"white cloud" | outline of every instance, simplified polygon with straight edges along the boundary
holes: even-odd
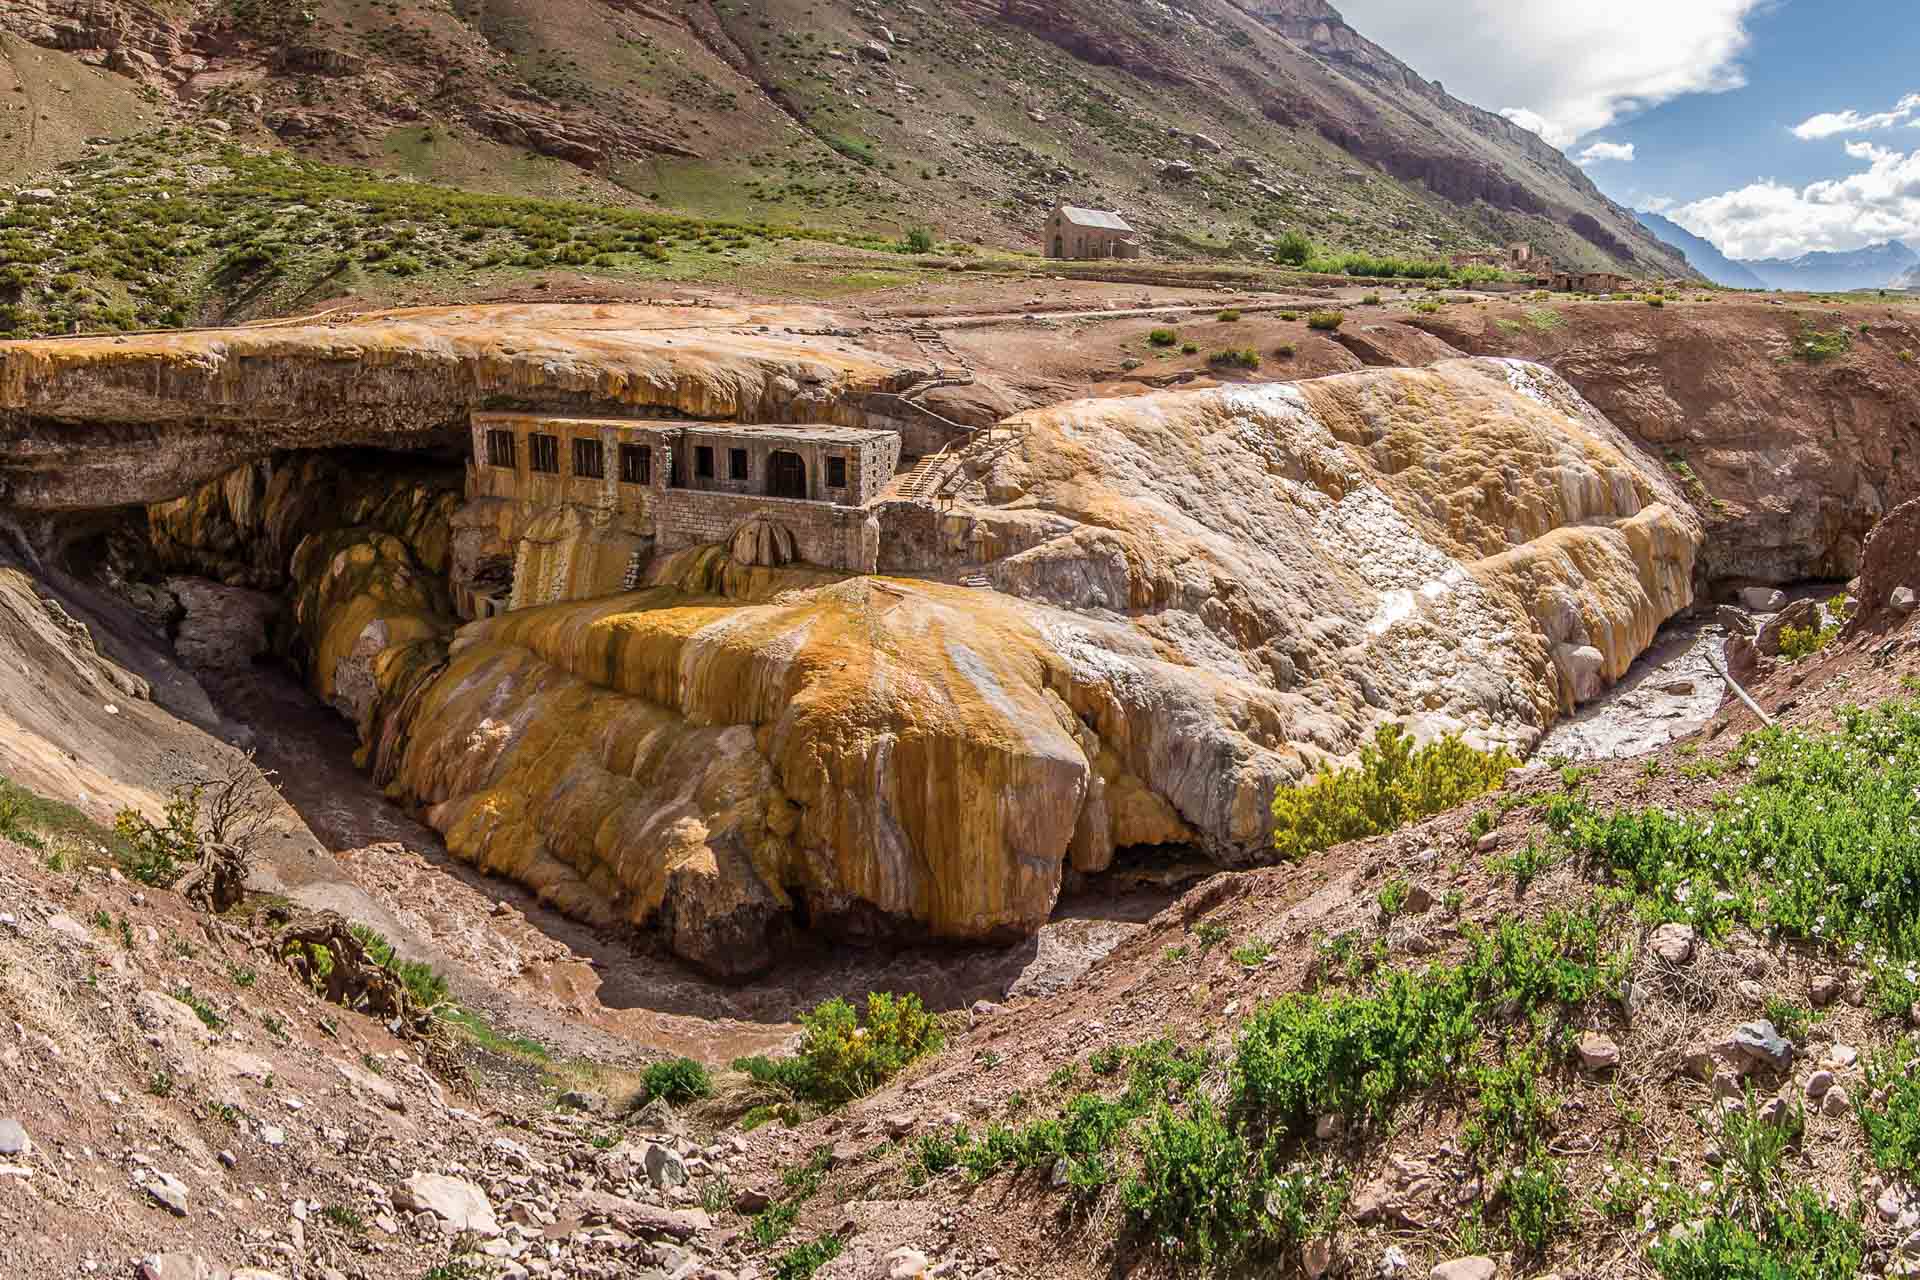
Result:
[[[1844,151],[1850,158],[1870,162],[1876,162],[1898,154],[1891,150],[1866,141],[1851,141],[1844,144]]]
[[[1576,157],[1578,163],[1586,165],[1602,161],[1633,162],[1636,157],[1636,144],[1630,143],[1621,144],[1601,141],[1593,143]]]
[[[1845,177],[1819,181],[1798,189],[1767,178],[1742,188],[1692,202],[1672,212],[1672,218],[1690,231],[1706,237],[1734,258],[1788,257],[1812,250],[1852,250],[1886,239],[1920,237],[1920,150],[1909,154],[1873,147],[1870,155],[1849,153],[1870,161],[1869,168]]]
[[[1644,199],[1640,206],[1644,211],[1659,214],[1663,214],[1674,208],[1678,202],[1672,198],[1663,196],[1655,196]]]
[[[1889,111],[1864,114],[1851,109],[1814,115],[1792,129],[1793,134],[1800,139],[1810,141],[1889,128],[1909,121],[1920,109],[1920,93],[1906,95]],[[1915,127],[1920,127],[1920,121],[1914,121]]]
[[[1727,91],[1746,83],[1739,61],[1749,42],[1744,22],[1768,0],[1549,0],[1338,0],[1338,7],[1355,29],[1396,54],[1425,76],[1443,81],[1450,92],[1500,113],[1563,148],[1625,116],[1686,94]]]

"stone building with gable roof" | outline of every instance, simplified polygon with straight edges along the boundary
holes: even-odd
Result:
[[[1088,209],[1062,204],[1048,218],[1044,234],[1044,248],[1047,257],[1059,259],[1136,259],[1140,257],[1140,244],[1136,233],[1118,212]]]

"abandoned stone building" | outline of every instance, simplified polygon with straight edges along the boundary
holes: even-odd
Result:
[[[1630,291],[1636,286],[1631,278],[1618,273],[1599,271],[1560,271],[1542,281],[1553,291],[1600,294]]]
[[[1059,259],[1137,259],[1140,255],[1140,244],[1136,233],[1119,213],[1060,205],[1048,217],[1044,233],[1046,256]]]
[[[872,573],[877,560],[877,533],[869,509],[895,475],[901,451],[897,432],[826,425],[765,425],[478,412],[473,414],[468,494],[476,520],[503,531],[513,550],[510,581],[479,575],[459,603],[463,615],[474,617],[526,606],[607,594],[634,587],[653,557],[705,543],[733,542],[737,559],[756,564],[802,561],[830,569]]]

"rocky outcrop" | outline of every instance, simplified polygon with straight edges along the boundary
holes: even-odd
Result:
[[[1902,353],[1920,347],[1920,325],[1881,310],[1814,316],[1765,302],[1721,301],[1648,310],[1601,303],[1555,305],[1550,324],[1537,325],[1529,308],[1503,307],[1418,317],[1407,322],[1464,351],[1512,355],[1546,363],[1678,478],[1693,485],[1687,497],[1711,529],[1699,563],[1707,584],[1849,579],[1861,571],[1864,541],[1884,514],[1920,493],[1920,451],[1913,448],[1914,423],[1920,422],[1920,384]],[[1813,362],[1794,355],[1808,328],[1848,331],[1848,349],[1835,359]]]
[[[168,500],[277,449],[364,446],[416,449],[464,443],[467,412],[478,406],[595,407],[604,412],[769,422],[857,422],[859,396],[904,387],[913,377],[880,357],[789,330],[827,327],[807,310],[603,306],[484,306],[377,313],[332,323],[86,339],[0,343],[0,506],[42,510],[84,510]]]
[[[990,940],[1028,933],[1050,912],[1067,867],[1097,873],[1124,847],[1190,845],[1224,866],[1263,861],[1272,845],[1271,794],[1318,762],[1346,757],[1384,719],[1526,747],[1555,716],[1616,679],[1690,595],[1699,524],[1671,484],[1561,382],[1536,366],[1455,360],[1427,371],[1379,370],[1304,383],[1071,404],[1017,418],[1018,447],[985,441],[965,457],[978,476],[940,528],[922,571],[972,563],[1000,589],[991,593],[894,576],[843,578],[774,565],[777,536],[752,524],[735,541],[743,560],[714,548],[658,563],[650,588],[623,596],[520,611],[463,627],[436,668],[440,642],[408,591],[371,586],[394,562],[358,548],[332,598],[358,601],[317,663],[373,675],[322,691],[360,720],[394,792],[420,807],[456,855],[531,885],[565,910],[602,924],[654,925],[681,955],[724,974],[764,967],[793,921],[844,935]],[[311,541],[298,558],[310,567],[335,552]],[[879,513],[885,529],[918,514],[893,506]]]
[[[655,927],[679,955],[724,975],[762,969],[799,924],[844,936],[997,940],[1029,934],[1051,913],[1067,869],[1096,874],[1128,847],[1183,845],[1227,867],[1271,857],[1273,792],[1322,762],[1347,759],[1383,721],[1527,748],[1553,718],[1614,680],[1690,596],[1700,524],[1669,476],[1543,367],[1455,358],[1422,370],[1376,369],[1321,379],[1068,404],[1021,415],[960,453],[952,509],[888,502],[873,510],[883,574],[852,577],[790,562],[797,547],[775,511],[742,522],[720,543],[653,560],[641,590],[455,624],[449,585],[480,581],[528,514],[488,498],[455,505],[444,471],[371,453],[275,454],[148,511],[147,531],[164,563],[290,594],[294,653],[314,692],[355,725],[374,778],[443,833],[451,851],[596,924]],[[768,393],[827,419],[853,411],[820,382],[786,391],[754,354],[779,341],[753,332],[651,348],[644,394],[605,367],[635,336],[625,330],[595,346],[595,387],[610,395],[757,406]],[[362,413],[420,411],[387,371],[435,368],[434,395],[495,367],[434,332],[369,352],[359,408],[307,401],[313,340],[291,341],[287,363],[247,362],[232,377],[312,407],[274,429],[306,440],[361,429]],[[115,363],[110,383],[61,373],[55,343],[29,348],[57,371],[24,385],[63,390],[81,429],[147,414],[175,362]],[[513,386],[589,395],[581,367],[548,363]],[[235,419],[265,413],[228,397]]]

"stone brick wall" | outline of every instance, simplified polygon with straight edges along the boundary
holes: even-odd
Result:
[[[747,520],[761,514],[787,528],[794,536],[798,553],[805,561],[822,567],[868,573],[874,566],[864,563],[862,532],[870,513],[866,509],[830,505],[811,501],[667,489],[653,508],[657,551],[663,553],[726,539]]]

